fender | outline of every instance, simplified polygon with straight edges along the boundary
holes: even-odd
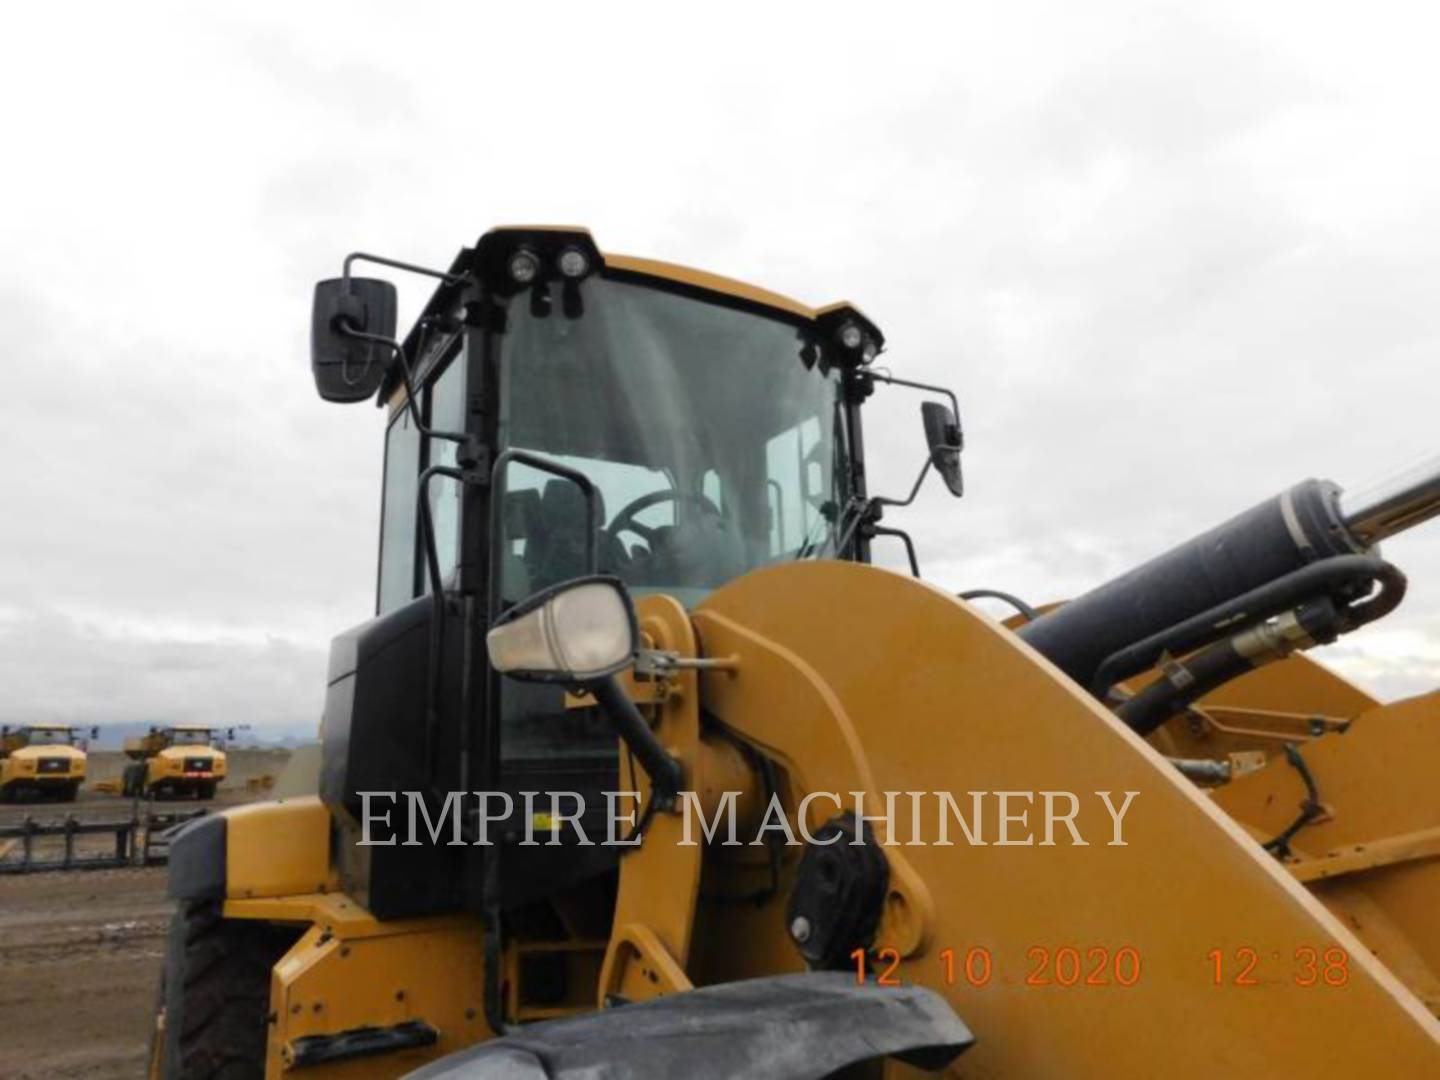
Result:
[[[169,895],[176,900],[222,899],[239,900],[330,892],[338,888],[338,877],[330,856],[330,814],[317,795],[251,804],[199,819],[184,826],[171,842],[169,861]],[[276,837],[283,837],[285,842],[277,845]]]

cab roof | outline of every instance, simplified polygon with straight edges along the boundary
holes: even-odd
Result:
[[[551,257],[569,246],[581,249],[590,259],[592,271],[649,281],[790,320],[816,324],[821,330],[849,321],[860,323],[876,354],[883,346],[883,333],[856,305],[844,300],[815,308],[785,295],[718,274],[656,259],[601,252],[588,229],[582,226],[517,225],[496,227],[483,234],[472,248],[462,248],[447,270],[451,278],[437,287],[403,343],[418,365],[422,359],[414,354],[421,335],[421,325],[428,319],[445,319],[455,311],[464,287],[477,280],[489,281],[501,288],[517,289],[505,276],[506,261],[522,246]],[[377,404],[393,404],[392,395],[399,390],[399,376],[391,374],[382,387]]]

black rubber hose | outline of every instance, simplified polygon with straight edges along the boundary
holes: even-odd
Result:
[[[603,714],[610,720],[625,743],[651,778],[652,786],[652,801],[657,808],[666,809],[673,805],[683,782],[683,773],[679,762],[665,751],[616,676],[611,675],[586,686],[593,694]]]
[[[982,588],[969,590],[957,594],[959,598],[967,601],[976,599],[989,598],[1000,600],[1008,604],[1017,610],[1028,623],[1040,618],[1040,614],[1034,607],[1012,594],[999,590]]]
[[[1182,688],[1163,676],[1145,687],[1116,710],[1116,715],[1141,736],[1148,735],[1195,700],[1252,669],[1252,661],[1237,652],[1232,640],[1228,639],[1210,646],[1184,662],[1184,671],[1189,675]]]
[[[1277,628],[1272,635],[1263,631],[1245,631],[1210,645],[1198,653],[1179,662],[1116,709],[1117,716],[1140,735],[1147,735],[1216,688],[1258,667],[1279,659],[1300,648],[1332,642],[1339,634],[1352,627],[1348,614],[1329,597],[1322,595],[1294,610],[1301,634],[1291,638]]]
[[[1124,647],[1103,660],[1089,688],[1102,701],[1117,682],[1153,667],[1163,654],[1182,655],[1293,608],[1318,595],[1363,589],[1377,580],[1381,586],[1380,594],[1349,609],[1343,633],[1386,614],[1401,601],[1407,584],[1403,574],[1391,564],[1376,556],[1349,555],[1330,558],[1311,564]]]

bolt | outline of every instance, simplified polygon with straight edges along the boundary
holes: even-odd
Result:
[[[790,925],[790,934],[797,943],[803,944],[811,938],[812,928],[810,921],[805,916],[797,916]]]

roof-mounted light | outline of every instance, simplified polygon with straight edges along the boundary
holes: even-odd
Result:
[[[511,254],[507,262],[507,270],[510,277],[516,284],[527,285],[534,281],[538,275],[540,268],[540,261],[537,255],[527,248],[520,248]]]
[[[586,254],[579,248],[574,245],[565,247],[558,256],[556,265],[561,275],[568,279],[578,279],[585,276],[590,271],[590,261]]]
[[[864,341],[864,335],[860,326],[852,321],[847,321],[841,325],[837,332],[837,340],[842,347],[851,350],[859,349]]]

